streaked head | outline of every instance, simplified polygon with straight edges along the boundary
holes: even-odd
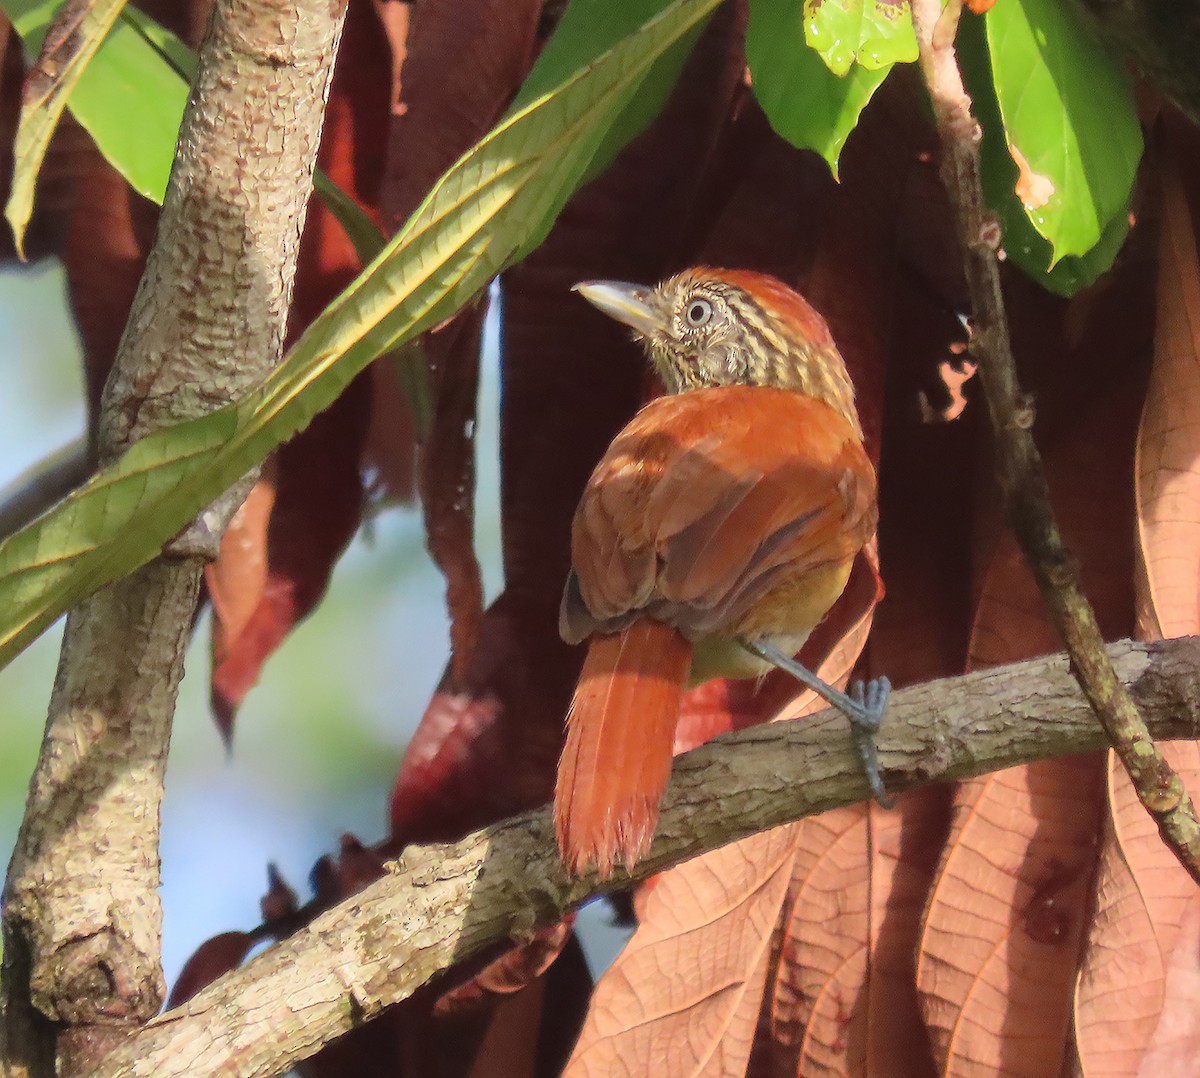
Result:
[[[802,296],[774,277],[758,272],[697,267],[673,276],[654,288],[617,281],[588,281],[575,285],[575,290],[603,312],[632,328],[671,393],[706,387],[741,384],[778,386],[824,399],[856,421],[852,384],[824,320]]]

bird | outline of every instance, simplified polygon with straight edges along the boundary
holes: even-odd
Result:
[[[680,272],[654,287],[604,279],[574,285],[581,297],[634,332],[666,392],[644,406],[615,438],[588,480],[571,525],[571,565],[560,606],[559,633],[568,644],[589,644],[567,718],[554,795],[555,830],[562,861],[569,874],[610,878],[620,863],[629,872],[649,849],[669,775],[682,694],[689,687],[715,677],[756,678],[778,666],[846,713],[874,796],[888,805],[873,742],[891,689],[886,677],[852,684],[848,695],[828,685],[792,658],[842,593],[858,552],[874,537],[878,515],[876,473],[865,450],[852,382],[824,318],[797,291],[765,272],[700,267]]]

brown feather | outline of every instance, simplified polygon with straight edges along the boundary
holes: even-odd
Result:
[[[658,817],[658,804],[670,774],[674,736],[681,696],[691,663],[692,647],[675,629],[645,618],[620,634],[593,637],[568,717],[567,737],[559,767],[555,797],[555,825],[566,868],[577,875],[594,864],[603,878],[611,874],[618,861],[630,869],[649,847]]]
[[[576,584],[565,591],[562,622],[570,638],[622,629],[641,611],[690,633],[718,630],[730,637],[747,631],[744,608],[769,585],[790,596],[798,590],[786,585],[823,573],[841,577],[875,527],[875,478],[856,431],[843,415],[820,400],[770,387],[729,386],[699,390],[654,400],[621,432],[589,481],[574,522],[572,550]],[[755,635],[797,636],[809,632],[826,610],[793,601],[755,610],[751,624]]]

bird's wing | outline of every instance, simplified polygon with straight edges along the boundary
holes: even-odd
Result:
[[[781,390],[758,387],[722,387],[661,398],[646,406],[616,439],[588,482],[575,518],[572,539],[573,572],[564,596],[561,625],[565,639],[577,640],[593,632],[619,630],[641,613],[697,633],[728,626],[784,576],[793,577],[828,566],[848,564],[875,527],[875,474],[849,421],[819,400]]]

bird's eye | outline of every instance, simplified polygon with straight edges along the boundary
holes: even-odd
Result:
[[[693,328],[698,328],[707,324],[713,316],[713,308],[711,303],[703,299],[694,299],[686,305],[685,318],[688,325]]]

